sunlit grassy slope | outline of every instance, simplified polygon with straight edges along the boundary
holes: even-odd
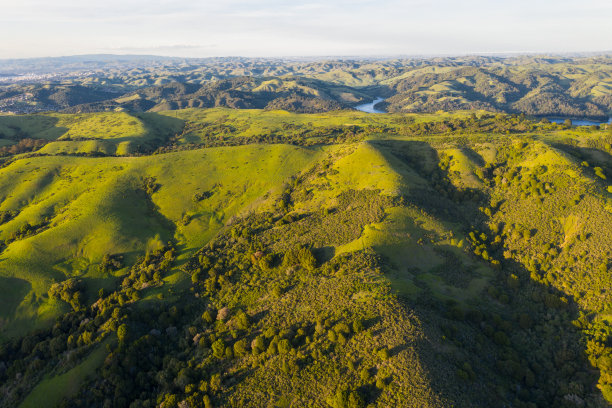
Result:
[[[159,114],[184,121],[187,125],[184,131],[176,141],[180,144],[198,143],[208,139],[211,134],[217,137],[255,137],[273,134],[283,138],[288,138],[298,130],[325,130],[329,133],[335,128],[344,128],[352,126],[369,127],[373,133],[381,136],[381,130],[386,127],[398,129],[406,119],[417,123],[426,122],[436,122],[456,118],[465,118],[474,112],[463,111],[448,113],[409,115],[403,114],[373,115],[356,111],[343,111],[329,112],[322,114],[301,114],[284,111],[266,111],[250,109],[235,110],[226,108],[216,108],[212,109],[189,109],[161,112]]]
[[[114,155],[129,155],[139,151],[153,149],[180,131],[183,126],[183,121],[153,113],[130,114],[121,112],[106,113],[102,112],[83,114],[64,114],[54,113],[25,116],[0,116],[0,139],[13,140],[24,138],[41,139],[52,141],[41,149],[40,153],[53,155],[60,154],[78,154],[89,155],[93,154]]]
[[[7,317],[14,313],[19,317],[35,319],[45,302],[43,298],[51,282],[64,280],[68,276],[85,276],[96,281],[107,277],[96,275],[96,266],[104,254],[125,254],[132,260],[144,251],[166,243],[170,238],[176,238],[186,251],[202,246],[232,217],[257,202],[263,204],[265,194],[276,194],[286,179],[299,171],[320,154],[321,149],[307,149],[282,145],[268,146],[262,145],[192,151],[138,158],[88,158],[52,156],[20,160],[0,171],[0,193],[3,199],[0,211],[17,210],[19,215],[0,227],[0,239],[7,239],[25,224],[36,225],[48,223],[38,234],[10,243],[3,253],[0,271],[5,278],[0,284],[8,292],[4,285],[23,288],[21,296],[31,292],[18,307],[18,294],[3,302],[2,314]],[[155,190],[149,197],[144,190],[144,178],[153,178]],[[204,201],[195,199],[196,193],[211,193]],[[15,280],[24,283],[15,286]]]
[[[21,294],[33,292],[17,309],[17,294],[5,297],[3,311],[6,318],[16,314],[34,315],[50,282],[74,275],[95,274],[95,266],[104,254],[120,253],[135,254],[175,237],[188,249],[203,245],[235,214],[262,204],[270,193],[278,193],[288,177],[304,170],[327,151],[333,171],[311,181],[318,189],[311,204],[303,204],[305,209],[327,206],[341,191],[372,189],[388,195],[422,194],[428,183],[411,163],[397,156],[398,150],[418,158],[420,171],[430,172],[437,167],[438,155],[447,160],[449,177],[460,188],[483,188],[481,167],[496,160],[496,143],[478,144],[481,154],[469,147],[455,147],[452,142],[433,146],[420,142],[387,145],[368,142],[324,149],[258,145],[190,151],[138,158],[84,158],[63,156],[78,153],[129,154],[127,145],[139,140],[163,139],[187,123],[222,123],[236,136],[253,136],[282,130],[285,125],[325,127],[354,125],[369,126],[395,126],[400,115],[370,115],[354,112],[304,115],[278,111],[235,110],[217,108],[208,110],[191,109],[154,114],[103,113],[70,115],[56,114],[0,117],[0,129],[8,138],[20,134],[35,138],[58,139],[39,150],[49,156],[19,160],[0,171],[0,210],[17,210],[19,215],[0,227],[0,238],[7,239],[25,224],[36,225],[47,223],[36,235],[12,242],[3,253],[2,274],[12,286],[18,278]],[[437,265],[442,261],[430,249],[414,244],[424,234],[435,233],[443,246],[452,228],[442,223],[426,223],[427,216],[399,209],[390,211],[384,223],[367,226],[361,239],[337,249],[339,253],[369,246],[377,248],[402,265]],[[531,147],[535,155],[518,165],[529,168],[560,163],[566,174],[580,174],[580,167],[548,142]],[[416,123],[468,116],[460,112],[452,115],[410,115]],[[143,178],[151,177],[159,187],[149,196],[143,191]],[[197,141],[197,130],[182,137],[189,142]],[[195,199],[198,193],[206,195],[206,199]]]
[[[93,303],[100,287],[112,291],[128,269],[102,273],[98,266],[104,255],[122,255],[128,268],[137,258],[172,241],[177,249],[177,260],[160,287],[144,290],[139,306],[199,298],[196,273],[188,268],[230,269],[239,277],[221,278],[209,271],[206,295],[211,307],[247,311],[254,319],[252,330],[258,335],[270,328],[313,331],[333,339],[331,327],[358,315],[369,323],[368,331],[337,343],[325,343],[324,354],[314,349],[315,333],[299,351],[263,359],[250,355],[219,363],[238,380],[215,394],[219,400],[235,406],[259,406],[273,398],[278,407],[314,401],[321,406],[343,380],[360,385],[378,406],[467,406],[489,406],[496,401],[562,401],[574,389],[587,404],[605,406],[602,397],[609,389],[604,358],[587,349],[602,374],[599,389],[557,384],[573,369],[573,384],[596,384],[576,359],[557,357],[561,344],[576,355],[587,352],[585,344],[609,318],[612,310],[612,280],[609,271],[612,237],[610,137],[605,131],[540,127],[532,131],[419,133],[403,125],[439,123],[452,120],[476,120],[471,112],[434,115],[369,115],[353,112],[307,115],[275,111],[196,109],[131,116],[125,113],[65,116],[57,115],[0,118],[6,137],[14,130],[55,140],[36,153],[17,156],[0,169],[0,211],[14,215],[0,226],[0,240],[7,242],[0,255],[0,335],[7,340],[46,326],[69,309],[66,303],[46,295],[52,283],[79,276],[85,282],[88,302]],[[196,143],[277,133],[281,135],[306,127],[327,130],[360,125],[360,136],[342,143],[309,144],[255,143],[240,146],[204,147]],[[48,390],[96,370],[99,350],[76,365],[28,387],[23,406],[34,406]],[[283,256],[301,244],[316,254],[316,267],[286,266]],[[172,140],[173,151],[149,155],[126,148],[121,143],[148,143],[157,148]],[[198,321],[184,328],[188,345],[204,323]],[[286,362],[306,364],[298,376],[291,375]],[[108,157],[81,157],[83,152],[105,153]],[[67,388],[55,396],[58,401],[74,391]],[[195,351],[198,359],[209,358],[210,351]],[[535,372],[545,380],[540,383],[529,380]],[[370,369],[384,385],[368,379]],[[240,332],[235,330],[224,341],[234,341]],[[241,255],[247,260],[232,269]]]

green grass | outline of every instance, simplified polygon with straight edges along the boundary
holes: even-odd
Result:
[[[51,140],[55,140],[68,131],[69,129],[59,124],[60,121],[55,113],[50,115],[18,115],[0,116],[0,133],[5,138],[14,138],[22,136]]]
[[[106,341],[98,346],[79,364],[65,373],[43,379],[30,393],[26,398],[19,406],[21,408],[35,408],[44,406],[51,407],[57,406],[63,399],[70,397],[78,392],[81,385],[86,379],[86,377],[92,374],[103,362],[107,352],[105,348]]]
[[[475,152],[467,149],[447,149],[440,152],[449,156],[450,160],[449,170],[452,174],[451,177],[455,177],[460,181],[459,183],[462,187],[475,188],[482,187],[482,182],[476,174],[475,171],[480,167],[473,159],[468,156],[470,154],[475,155],[482,160]]]
[[[186,256],[211,238],[234,216],[264,204],[267,196],[278,194],[288,177],[297,173],[322,154],[323,150],[282,145],[251,145],[182,152],[137,158],[89,158],[50,156],[20,160],[0,171],[0,195],[3,199],[0,210],[20,210],[19,216],[0,227],[0,239],[6,239],[26,223],[34,225],[48,218],[50,227],[37,234],[11,243],[1,256],[0,276],[25,281],[33,289],[27,301],[18,299],[19,295],[4,298],[0,306],[0,316],[7,319],[16,312],[24,318],[38,319],[38,308],[45,305],[45,293],[52,282],[63,280],[70,276],[85,276],[92,279],[112,279],[95,275],[95,266],[105,254],[126,254],[126,262],[133,262],[135,256],[175,238]],[[153,177],[159,187],[150,200],[142,190],[143,177]],[[212,196],[202,201],[193,200],[196,193],[213,192]],[[76,257],[80,259],[79,263],[65,262]]]
[[[553,332],[565,339],[580,335],[574,330],[563,332],[575,312],[548,310],[557,320],[542,317],[535,329],[518,329],[518,311],[543,310],[540,293],[575,299],[576,307],[603,325],[609,318],[611,297],[607,258],[612,240],[609,183],[593,173],[595,164],[608,171],[609,149],[604,132],[583,130],[496,134],[388,135],[379,129],[395,129],[401,115],[370,115],[348,112],[304,116],[283,111],[186,110],[159,114],[104,116],[79,115],[59,121],[73,132],[90,133],[91,140],[58,140],[41,150],[49,156],[20,156],[0,170],[0,211],[19,211],[18,215],[0,226],[0,240],[9,240],[25,225],[48,224],[35,234],[10,242],[0,255],[0,327],[3,339],[18,337],[45,326],[69,309],[65,303],[46,296],[50,284],[77,276],[85,282],[87,302],[94,302],[100,287],[112,292],[137,257],[172,240],[178,251],[175,266],[163,274],[162,285],[144,289],[133,310],[148,304],[175,305],[196,293],[216,308],[242,309],[262,320],[253,320],[253,335],[271,327],[303,328],[311,338],[298,353],[283,356],[305,364],[298,377],[282,373],[280,356],[246,357],[225,362],[228,373],[249,373],[226,393],[239,406],[241,396],[256,404],[270,398],[266,393],[252,390],[274,390],[275,400],[286,402],[289,388],[311,399],[327,396],[342,380],[362,384],[348,362],[394,374],[391,388],[381,392],[377,404],[391,406],[413,394],[435,406],[448,406],[447,401],[465,401],[489,385],[510,393],[520,382],[498,372],[497,363],[505,354],[503,335],[511,338],[516,355],[527,356],[546,339],[555,351],[561,341],[540,333]],[[186,124],[217,122],[233,127],[228,137],[252,136],[282,130],[284,125],[343,126],[347,125],[380,126],[358,142],[305,147],[285,144],[255,144],[197,149],[131,157],[82,157],[58,154],[123,149],[127,155],[139,140],[161,145]],[[104,354],[99,348],[71,371],[43,379],[22,404],[36,407],[48,393],[50,404],[73,395],[82,377],[95,372]],[[311,333],[318,317],[360,316],[370,320],[371,332],[333,345]],[[282,264],[283,255],[296,245],[312,246],[320,269]],[[480,230],[492,257],[509,263],[500,269],[476,254],[467,237],[472,230]],[[202,267],[202,276],[214,289],[192,287],[190,274],[198,268],[199,250],[227,274],[212,275],[213,266]],[[123,254],[126,268],[111,274],[100,272],[97,266],[104,254]],[[479,374],[472,387],[456,380],[454,372],[468,360]],[[411,115],[417,122],[468,117],[468,111],[453,114]],[[390,360],[379,361],[375,353],[382,346],[396,348]],[[180,330],[203,331],[199,317]],[[318,357],[311,339],[326,345],[325,357]],[[272,257],[268,265],[254,259],[257,250]],[[519,289],[507,287],[510,273],[517,274]],[[232,323],[220,325],[223,338],[229,340]],[[120,131],[101,137],[104,122]],[[24,120],[29,129],[43,132],[40,122]],[[483,311],[483,316],[466,319],[461,312]],[[200,138],[196,129],[178,144]],[[440,394],[430,390],[438,386],[453,390]],[[480,195],[463,197],[458,193],[473,190]],[[499,235],[499,249],[489,242]],[[548,370],[553,377],[563,370]]]
[[[0,116],[0,136],[15,138],[24,138],[45,139],[53,141],[41,148],[40,153],[52,155],[63,154],[83,154],[100,153],[106,155],[129,155],[143,148],[153,149],[174,135],[180,132],[183,126],[183,122],[177,119],[152,113],[129,114],[122,112],[103,112],[101,113],[73,114],[65,114],[55,113],[31,115]]]
[[[66,133],[62,135],[61,139],[76,138],[109,139],[142,137],[146,132],[144,124],[139,120],[133,116],[122,112],[104,112],[100,113],[92,113],[65,115],[52,115],[58,119],[57,125],[70,129]]]
[[[318,148],[304,148],[285,145],[250,145],[229,148],[225,147],[175,153],[138,160],[138,172],[143,176],[155,177],[161,188],[151,196],[162,215],[177,225],[177,238],[189,248],[198,247],[208,240],[233,216],[265,204],[266,196],[278,194],[289,176],[296,174],[322,155],[324,151]],[[196,193],[212,192],[211,197],[198,201],[193,200]],[[188,218],[188,222],[181,221]]]

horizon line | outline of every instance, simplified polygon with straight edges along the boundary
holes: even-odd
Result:
[[[127,57],[149,57],[185,60],[196,60],[226,58],[257,59],[331,59],[391,59],[414,58],[459,57],[499,56],[497,57],[510,56],[604,56],[612,55],[612,48],[611,50],[591,51],[568,51],[562,52],[554,51],[483,51],[448,53],[381,54],[344,54],[290,55],[264,55],[258,56],[234,55],[194,56],[178,56],[158,54],[120,53],[94,53],[72,54],[53,56],[9,57],[1,57],[0,61],[20,61],[40,59],[55,59],[77,57],[94,57],[98,56]]]

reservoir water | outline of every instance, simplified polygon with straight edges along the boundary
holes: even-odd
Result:
[[[588,120],[578,119],[573,119],[569,118],[572,120],[572,125],[575,126],[590,126],[595,125],[608,124],[612,123],[612,118],[611,118],[606,122]],[[550,121],[554,123],[563,124],[566,119],[567,118],[551,117],[547,117]]]
[[[355,109],[368,113],[386,113],[386,112],[375,108],[374,106],[380,102],[381,102],[385,99],[383,98],[377,97],[373,102],[369,103],[361,104],[354,107]]]
[[[368,113],[386,113],[385,111],[375,108],[375,105],[385,100],[383,99],[385,98],[377,97],[373,102],[361,104],[354,107],[357,110],[362,111]],[[595,121],[591,120],[579,119],[572,119],[572,126],[588,126],[606,124],[612,124],[612,116],[607,122]],[[547,117],[547,119],[554,123],[562,124],[567,118],[551,117]]]

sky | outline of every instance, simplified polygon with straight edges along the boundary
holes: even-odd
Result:
[[[23,0],[0,0],[0,58],[20,58],[104,53],[119,54],[147,54],[188,57],[231,56],[349,56],[450,55],[502,53],[543,53],[596,52],[612,50],[612,0],[329,0],[323,1],[273,0]]]

